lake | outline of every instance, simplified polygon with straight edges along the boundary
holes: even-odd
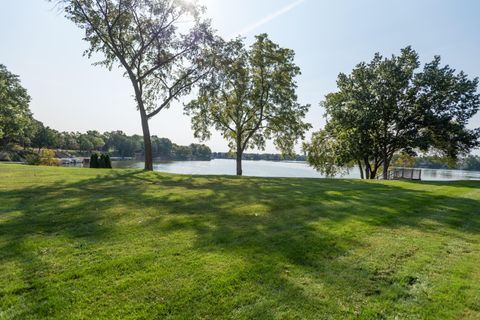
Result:
[[[272,177],[295,177],[318,178],[324,177],[304,162],[284,161],[275,162],[271,161],[251,161],[243,160],[243,172],[245,176]],[[167,173],[186,174],[213,175],[234,175],[236,171],[235,160],[225,159],[216,159],[209,161],[186,161],[160,162],[154,164],[154,170]],[[422,180],[480,180],[480,172],[455,170],[422,169]],[[141,169],[145,164],[141,161],[115,161],[112,163],[115,168],[136,168]],[[349,173],[339,178],[360,178],[360,174],[358,168],[352,168]]]

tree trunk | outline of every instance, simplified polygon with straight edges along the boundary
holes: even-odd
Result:
[[[242,146],[242,139],[241,141],[242,134],[241,129],[237,124],[236,128],[237,132],[236,143],[236,174],[237,176],[241,176],[243,175],[242,166],[242,157],[244,149],[244,146]]]
[[[358,165],[361,177],[361,179],[364,179],[364,173],[361,162],[360,160],[357,160]]]
[[[144,108],[140,108],[140,111],[142,127],[144,143],[144,149],[145,165],[144,169],[148,171],[153,171],[153,158],[151,140],[148,119],[146,113],[143,109]]]
[[[237,147],[236,160],[236,175],[238,176],[242,176],[243,172],[242,171],[242,156],[243,152],[242,152],[241,148]]]
[[[368,164],[368,159],[366,159],[364,160],[365,164],[365,179],[370,179],[370,172],[371,170],[369,162]]]
[[[389,163],[388,156],[387,152],[384,152],[383,167],[383,179],[386,180],[388,179],[388,171]]]
[[[149,171],[153,171],[153,158],[151,140],[148,119],[143,100],[143,96],[141,88],[141,83],[137,80],[135,75],[124,60],[122,63],[126,69],[129,76],[134,89],[136,101],[137,101],[139,112],[140,112],[144,144],[144,157],[145,161],[144,170]],[[121,57],[118,58],[122,59]]]

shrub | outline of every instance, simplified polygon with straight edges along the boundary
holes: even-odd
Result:
[[[104,154],[100,154],[100,156],[98,162],[98,168],[105,168],[105,156]]]
[[[19,162],[23,161],[24,159],[18,152],[14,152],[10,154],[10,161]]]
[[[112,168],[111,161],[111,160],[108,154],[100,154],[100,156],[96,153],[95,153],[91,155],[90,162],[90,168]]]
[[[106,154],[104,159],[105,163],[105,168],[107,168],[111,169],[112,167],[111,159],[110,158],[108,154]]]
[[[90,168],[99,168],[99,162],[98,155],[97,153],[93,153],[90,158]]]
[[[25,158],[25,163],[28,165],[39,165],[40,163],[40,159],[38,155],[36,154],[27,154]]]
[[[51,150],[47,149],[42,149],[39,154],[39,163],[40,165],[53,166],[58,166],[60,165],[60,161],[59,160],[55,158],[55,152]]]

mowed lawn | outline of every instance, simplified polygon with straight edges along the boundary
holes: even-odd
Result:
[[[40,167],[2,164],[0,168],[0,319],[359,319],[480,319],[480,182],[417,182],[228,177],[174,175],[130,170],[106,170]]]

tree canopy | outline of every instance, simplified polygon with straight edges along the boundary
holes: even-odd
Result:
[[[26,132],[33,121],[33,117],[29,108],[30,98],[26,90],[21,84],[19,77],[7,70],[7,69],[4,65],[0,64],[0,147],[5,148],[10,142],[21,142],[25,132]]]
[[[304,133],[311,126],[302,120],[309,109],[309,105],[301,105],[297,101],[295,77],[300,74],[300,68],[294,64],[294,50],[282,48],[270,40],[266,34],[257,35],[253,45],[247,50],[242,39],[238,38],[218,46],[214,56],[214,65],[212,75],[200,84],[199,94],[198,98],[186,105],[185,110],[187,114],[192,116],[192,126],[195,136],[204,140],[208,139],[211,134],[211,128],[218,130],[229,143],[230,150],[236,153],[237,167],[237,175],[242,175],[241,161],[243,152],[249,148],[255,148],[264,149],[267,140],[272,138],[276,147],[284,154],[292,154],[296,140],[304,137]]]
[[[34,135],[32,139],[32,146],[36,147],[40,150],[42,148],[53,148],[60,143],[60,139],[58,131],[54,130],[49,127],[45,127],[42,123],[39,122],[37,130]]]
[[[478,78],[470,80],[465,73],[456,71],[447,65],[441,67],[441,58],[437,56],[420,70],[419,56],[410,46],[402,49],[400,55],[386,58],[377,53],[370,63],[359,63],[350,75],[340,74],[337,81],[338,92],[327,94],[322,104],[325,108],[327,123],[325,128],[314,134],[310,143],[304,145],[309,163],[319,170],[327,174],[334,174],[350,164],[357,163],[363,176],[367,178],[376,178],[379,169],[383,167],[383,177],[386,179],[388,168],[395,153],[401,151],[414,156],[418,151],[436,150],[454,159],[478,145],[479,129],[469,129],[467,125],[470,118],[478,111],[480,104],[480,97],[477,92]]]

